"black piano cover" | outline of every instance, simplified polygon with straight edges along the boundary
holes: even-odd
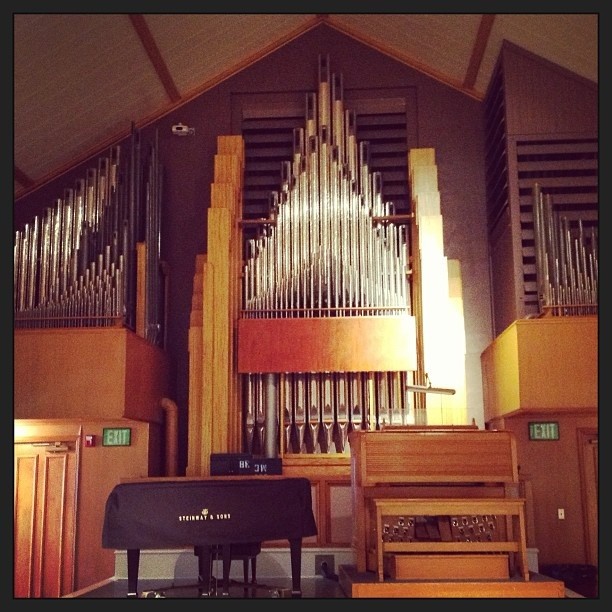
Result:
[[[248,477],[235,480],[187,480],[122,483],[114,487],[107,500],[102,535],[103,548],[131,549],[172,548],[199,545],[249,542],[301,538],[318,534],[312,508],[310,481],[306,478],[260,479]]]

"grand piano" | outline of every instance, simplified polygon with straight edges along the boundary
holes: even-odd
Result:
[[[317,528],[312,509],[311,488],[310,482],[307,478],[259,477],[254,476],[240,477],[226,476],[207,479],[177,478],[146,479],[120,483],[110,493],[106,503],[102,537],[102,547],[127,551],[128,568],[128,586],[127,597],[138,597],[138,578],[140,549],[153,549],[193,547],[198,559],[198,588],[201,596],[211,596],[210,572],[213,552],[221,549],[223,561],[223,595],[229,595],[229,573],[233,547],[258,551],[262,541],[289,540],[291,557],[292,597],[301,597],[301,550],[303,537],[317,535]]]

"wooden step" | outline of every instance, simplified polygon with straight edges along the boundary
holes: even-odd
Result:
[[[488,579],[509,580],[509,560],[507,554],[454,554],[450,555],[440,554],[393,554],[384,556],[385,574],[394,579],[411,579],[432,580],[443,579],[447,580],[466,579]]]
[[[488,579],[466,580],[394,580],[378,581],[375,572],[357,572],[356,566],[348,565],[341,565],[338,570],[339,582],[346,596],[350,598],[565,598],[565,586],[563,582],[532,572],[528,581],[515,576],[507,580]]]

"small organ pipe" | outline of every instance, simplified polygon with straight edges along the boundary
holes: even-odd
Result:
[[[556,212],[551,194],[544,194],[539,184],[535,183],[532,189],[534,240],[539,311],[559,316],[589,314],[597,313],[597,238],[596,229],[592,227],[590,235],[586,234],[581,220],[573,224],[569,218]]]
[[[135,192],[139,194],[139,188],[129,175],[138,169],[121,163],[120,146],[112,148],[109,158],[99,158],[97,167],[88,169],[85,179],[77,179],[74,188],[64,189],[62,198],[57,198],[52,206],[46,208],[45,213],[16,233],[14,252],[15,269],[14,280],[14,327],[107,326],[112,318],[121,317],[125,324],[136,317],[128,310],[135,305],[125,270],[127,261],[131,270],[135,271],[135,251],[130,249],[130,235],[138,236],[129,218],[130,207],[126,201],[129,193],[123,186],[126,174]],[[144,213],[153,233],[149,237],[151,256],[146,265],[147,284],[150,290],[146,300],[151,308],[147,329],[153,330],[151,341],[158,344],[159,316],[157,295],[162,289],[150,270],[159,271],[160,241],[161,167],[158,162],[157,141],[151,152],[150,170],[143,187],[152,194],[151,205]],[[142,216],[143,203],[134,201],[134,215]],[[130,306],[125,305],[130,297]]]

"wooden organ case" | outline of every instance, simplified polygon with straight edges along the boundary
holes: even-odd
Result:
[[[197,256],[189,337],[190,365],[188,463],[187,476],[208,475],[211,453],[246,452],[283,458],[283,469],[322,473],[319,468],[334,465],[348,484],[350,471],[348,434],[354,430],[373,430],[385,425],[461,424],[465,422],[465,350],[459,264],[444,257],[434,149],[412,149],[408,153],[412,213],[396,212],[393,202],[384,202],[381,173],[371,169],[369,143],[356,141],[355,114],[344,107],[342,77],[330,73],[329,58],[320,56],[318,92],[305,95],[305,126],[293,130],[293,156],[281,165],[280,191],[270,194],[270,214],[264,218],[242,218],[245,143],[241,136],[219,136],[207,223],[207,253]],[[432,380],[450,391],[429,402]],[[420,279],[429,276],[426,290]]]
[[[454,513],[496,516],[516,541],[477,546],[483,552],[512,553],[511,564],[521,578],[528,579],[522,500],[479,490],[476,510],[469,507],[470,495],[439,485],[461,481],[465,469],[468,483],[493,481],[502,488],[517,481],[515,450],[505,434],[476,433],[466,424],[464,368],[465,347],[459,264],[443,256],[442,224],[434,151],[426,148],[408,151],[411,214],[396,214],[392,203],[383,202],[381,176],[370,169],[368,144],[356,140],[354,115],[343,107],[342,80],[329,72],[329,58],[319,58],[319,93],[306,95],[305,127],[293,129],[293,158],[282,163],[280,191],[271,193],[269,217],[245,220],[242,215],[245,145],[241,136],[219,136],[208,217],[207,253],[197,256],[189,337],[190,367],[188,461],[187,476],[209,476],[211,453],[241,453],[282,458],[282,474],[311,479],[319,536],[305,545],[353,545],[359,572],[374,572],[384,583],[382,561],[388,552],[381,538],[372,540],[372,530],[388,512],[384,504],[394,502],[393,512],[444,513],[452,509],[435,501],[455,495]],[[332,487],[338,485],[350,492],[349,536],[339,543],[332,533]],[[463,435],[489,446],[503,435],[503,476],[488,474],[486,464],[471,475],[470,464],[484,460],[481,445],[465,445]],[[397,446],[395,428],[427,429],[433,425],[446,429],[424,439],[431,444],[415,454],[410,449],[413,438]],[[411,464],[405,479],[423,484],[430,476],[439,486],[429,488],[416,507],[402,505],[404,493],[414,494],[412,487],[388,490],[387,484],[402,484],[407,461]],[[446,439],[462,452],[448,458],[440,451]],[[373,466],[390,476],[390,482],[379,481],[366,472]],[[380,442],[373,464],[369,440]],[[419,468],[435,461],[437,474]],[[355,463],[368,456],[365,471]],[[383,483],[382,501],[373,492]],[[491,571],[504,573],[493,561]],[[444,478],[445,465],[454,476]]]

